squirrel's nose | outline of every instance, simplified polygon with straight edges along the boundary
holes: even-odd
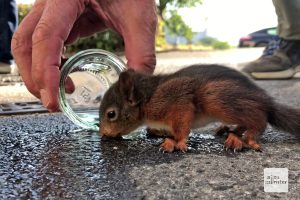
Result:
[[[101,126],[99,130],[100,132],[100,134],[103,138],[105,136],[110,137],[112,133],[112,130],[111,129],[104,126]]]

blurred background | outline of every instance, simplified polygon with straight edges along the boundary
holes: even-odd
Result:
[[[245,151],[238,153],[224,148],[225,137],[215,136],[214,132],[220,124],[214,123],[200,129],[193,130],[188,141],[188,153],[165,154],[158,150],[163,140],[147,134],[146,130],[137,131],[125,139],[110,140],[100,137],[99,133],[79,128],[60,112],[56,113],[48,113],[39,100],[28,92],[19,74],[0,74],[0,199],[152,199],[299,199],[300,173],[299,166],[300,156],[300,143],[292,136],[268,127],[261,141],[263,147],[262,152]],[[156,0],[159,21],[156,34],[157,65],[154,73],[169,73],[191,64],[221,64],[240,70],[240,65],[254,60],[261,56],[264,48],[270,39],[276,36],[277,17],[271,0]],[[122,38],[114,32],[106,31],[78,41],[67,47],[68,56],[83,50],[94,48],[103,49],[116,53],[125,60],[123,53],[124,46]],[[279,102],[300,108],[300,79],[289,80],[260,80],[255,82]],[[288,169],[288,180],[289,192],[264,192],[265,181],[263,177],[264,169],[274,167]],[[18,0],[19,19],[20,23],[31,9],[35,0]],[[102,95],[92,96],[85,86],[97,84],[81,84],[74,93],[85,99],[98,102]],[[80,110],[85,110],[89,113],[79,112],[81,119],[95,119],[93,126],[98,123],[98,110],[97,116],[83,105]],[[280,176],[278,183],[287,180]],[[232,98],[232,105],[240,100]],[[0,5],[5,2],[9,0],[0,0]],[[81,74],[75,73],[85,80]],[[255,115],[259,121],[259,115]],[[281,186],[275,184],[269,186]]]
[[[264,39],[259,38],[257,43],[248,40],[256,39],[249,34],[263,29],[276,27],[277,23],[277,19],[273,5],[271,0],[266,1],[258,0],[156,0],[157,9],[159,20],[156,43],[157,51],[175,49],[188,49],[192,50],[211,49],[226,49],[235,47],[254,46],[264,46],[268,40],[269,35],[271,37],[276,35],[276,31],[266,32],[258,35]],[[114,32],[110,31],[96,34],[87,39],[80,39],[74,44],[68,47],[68,52],[76,52],[80,50],[91,48],[98,48],[113,51],[123,51],[123,42],[121,37]],[[19,12],[20,23],[32,7],[34,0],[17,0]]]
[[[238,68],[240,63],[245,63],[256,59],[262,54],[263,48],[256,48],[265,46],[271,38],[276,37],[276,31],[277,17],[271,0],[168,0],[156,0],[158,18],[159,20],[156,36],[157,66],[154,73],[161,73],[174,71],[186,65],[197,63],[217,63],[226,65],[230,67]],[[67,46],[67,57],[82,50],[94,48],[107,50],[115,53],[125,60],[123,53],[124,47],[124,43],[121,37],[115,32],[109,30],[104,32],[95,34],[87,38],[78,39],[74,44]],[[16,76],[9,74],[0,74],[0,103],[38,101],[35,97],[28,92],[20,76]],[[17,0],[19,19],[19,24],[29,12],[35,0]]]

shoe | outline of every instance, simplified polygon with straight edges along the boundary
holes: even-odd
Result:
[[[249,63],[244,66],[241,70],[255,79],[287,79],[291,78],[298,72],[300,72],[300,40],[285,40],[281,38],[277,39],[269,43],[265,49],[262,56],[256,60]]]
[[[3,63],[5,62],[0,62],[0,74],[7,74],[18,75],[19,73],[17,66],[15,63],[11,64]]]
[[[0,62],[0,74],[9,74],[11,70],[11,65],[6,63]]]

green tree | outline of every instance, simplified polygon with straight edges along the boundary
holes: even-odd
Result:
[[[18,12],[19,24],[29,12],[31,10],[32,6],[31,4],[19,4],[18,7]]]
[[[122,37],[117,33],[111,30],[106,31],[94,34],[92,36],[78,39],[75,43],[72,44],[67,47],[67,52],[71,53],[72,52],[76,52],[80,50],[90,49],[94,48],[99,49],[103,49],[108,51],[119,52],[123,51],[124,49],[124,43]]]
[[[180,36],[185,37],[188,41],[190,43],[193,37],[193,33],[190,27],[185,23],[180,15],[175,10],[171,10],[173,11],[170,11],[170,17],[166,19],[165,23],[169,33],[174,36]],[[177,41],[176,44],[174,45],[177,45]]]
[[[201,4],[202,2],[202,0],[156,0],[157,10],[158,10],[158,14],[161,18],[163,21],[165,18],[165,13],[168,7],[172,7],[176,9],[178,8],[189,7],[193,7]]]
[[[189,7],[193,7],[201,4],[203,0],[156,0],[156,3],[159,17],[163,22],[163,23],[166,28],[163,28],[159,27],[158,29],[159,33],[156,35],[162,35],[160,32],[165,30],[167,29],[170,34],[176,36],[180,36],[185,37],[188,41],[190,44],[194,34],[193,33],[190,27],[183,21],[182,17],[178,14],[177,9],[180,8]]]
[[[230,44],[229,46],[228,42],[220,41],[218,39],[211,37],[206,37],[202,39],[199,42],[199,44],[206,46],[209,46],[213,48],[214,49],[226,49],[230,48]]]
[[[165,35],[164,26],[165,28],[165,23],[160,17],[159,15],[158,17],[158,21],[156,33],[156,47],[163,48],[166,44]]]

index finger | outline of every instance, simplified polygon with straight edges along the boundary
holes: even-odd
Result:
[[[77,18],[83,11],[85,6],[84,4],[84,0],[64,1],[56,0],[47,1],[44,11],[34,31],[32,39],[32,79],[40,91],[41,99],[44,105],[48,110],[53,111],[58,110],[58,92],[60,72],[59,68],[61,60],[60,60],[63,50],[64,43],[66,40]]]

